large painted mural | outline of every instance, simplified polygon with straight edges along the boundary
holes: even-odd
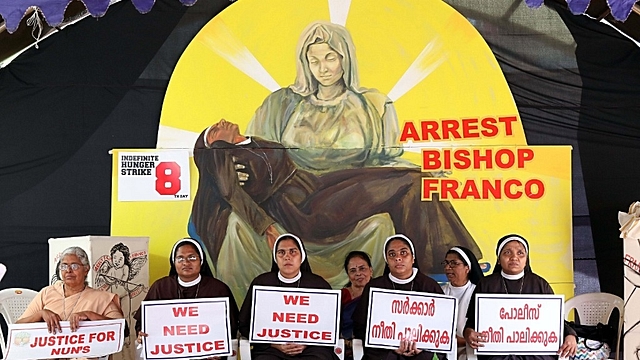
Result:
[[[571,149],[567,147],[528,147],[515,103],[497,61],[472,24],[445,3],[419,1],[309,0],[304,2],[244,0],[234,3],[209,22],[186,48],[172,76],[163,107],[157,148],[193,150],[190,180],[191,196],[180,201],[118,202],[118,176],[114,174],[111,235],[150,236],[150,277],[154,279],[167,274],[169,248],[178,237],[191,236],[204,242],[217,275],[231,287],[240,302],[252,278],[271,268],[270,245],[278,234],[291,231],[302,237],[309,252],[312,268],[338,289],[348,281],[342,265],[347,252],[358,249],[371,253],[376,276],[383,271],[382,244],[386,237],[400,231],[415,240],[419,268],[438,279],[445,253],[452,245],[463,245],[473,250],[489,272],[495,260],[495,241],[507,233],[520,233],[532,243],[531,260],[535,271],[550,281],[558,293],[573,294],[571,238]]]

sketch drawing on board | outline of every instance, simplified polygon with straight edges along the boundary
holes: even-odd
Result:
[[[110,254],[106,254],[97,259],[93,266],[95,273],[94,288],[111,292],[119,296],[122,309],[126,319],[130,318],[132,310],[132,299],[147,291],[147,287],[143,284],[133,282],[146,262],[148,256],[146,251],[141,251],[131,254],[129,247],[122,243],[116,243],[110,250]]]

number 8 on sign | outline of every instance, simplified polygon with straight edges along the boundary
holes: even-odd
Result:
[[[181,183],[180,179],[181,171],[180,166],[175,162],[171,161],[169,162],[160,162],[156,167],[156,178],[155,187],[157,192],[161,195],[175,195],[181,190]]]

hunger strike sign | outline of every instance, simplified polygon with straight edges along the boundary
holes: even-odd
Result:
[[[122,351],[124,335],[124,319],[114,319],[112,320],[90,321],[81,321],[79,327],[75,332],[71,332],[68,321],[61,321],[62,332],[54,334],[49,333],[45,322],[21,324],[10,324],[8,330],[7,354],[4,359],[11,360],[22,360],[52,358],[70,358],[99,357]]]
[[[340,291],[336,290],[253,286],[253,296],[250,335],[250,342],[267,343],[294,343],[308,345],[336,346],[338,341],[340,318]]]
[[[143,338],[145,359],[193,359],[206,358],[214,356],[227,356],[232,354],[229,314],[229,298],[218,298],[184,299],[143,301],[141,305],[142,313],[142,329],[148,336]]]

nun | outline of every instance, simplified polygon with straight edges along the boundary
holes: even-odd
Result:
[[[445,295],[454,296],[458,301],[458,315],[456,323],[456,334],[458,354],[458,360],[466,360],[466,341],[464,340],[463,333],[466,323],[467,310],[470,302],[471,296],[477,284],[483,276],[478,260],[472,251],[466,247],[458,246],[454,246],[446,253],[445,260],[441,263],[444,268],[444,272],[448,279],[448,283],[441,285]]]
[[[475,302],[476,294],[484,293],[491,294],[554,294],[552,288],[545,279],[532,272],[529,259],[529,244],[525,238],[516,234],[511,234],[503,237],[497,242],[496,254],[498,258],[496,265],[492,274],[481,279],[477,285],[471,298],[471,303]],[[577,337],[575,332],[565,320],[564,327],[564,340],[556,355],[502,355],[478,356],[478,360],[546,360],[557,359],[558,355],[564,357],[575,355],[577,346]],[[464,337],[467,343],[473,348],[483,347],[486,340],[475,328],[475,306],[469,306],[467,312],[467,320],[464,332]]]
[[[421,273],[416,265],[415,249],[412,241],[404,235],[396,234],[387,238],[383,247],[383,256],[386,263],[383,275],[373,279],[367,284],[363,292],[362,298],[352,317],[354,324],[354,334],[355,338],[364,340],[366,331],[367,315],[369,308],[369,289],[373,287],[387,289],[443,294],[443,290],[436,281]],[[417,349],[416,342],[401,340],[397,349],[392,350],[367,347],[365,345],[363,359],[369,359],[398,360],[403,359],[432,360],[434,353]],[[439,359],[445,354],[438,354]]]
[[[283,234],[278,237],[274,244],[272,256],[272,266],[271,271],[257,276],[251,283],[240,311],[239,322],[239,328],[242,336],[248,338],[250,330],[252,299],[253,289],[255,285],[291,288],[332,289],[330,285],[320,276],[313,274],[307,258],[307,254],[301,240],[293,234]],[[333,347],[327,346],[313,346],[298,344],[293,342],[284,344],[273,344],[252,343],[251,358],[255,360],[290,359],[317,359],[336,360],[338,356],[334,354]]]
[[[229,297],[229,305],[230,329],[232,338],[237,338],[237,330],[238,308],[232,293],[227,285],[214,277],[208,264],[200,243],[196,240],[189,238],[184,238],[175,242],[170,255],[170,270],[169,275],[154,281],[143,301],[206,298]],[[141,312],[139,309],[134,315],[136,322],[135,328],[140,344],[142,336],[148,336],[141,329]]]

